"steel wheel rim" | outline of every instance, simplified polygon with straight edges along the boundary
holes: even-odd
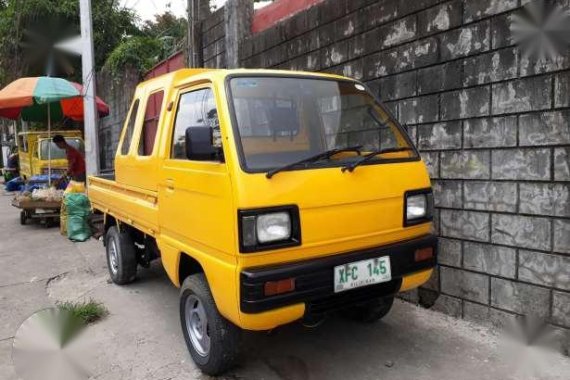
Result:
[[[185,305],[185,322],[187,332],[193,347],[200,356],[204,357],[208,355],[210,348],[210,344],[209,327],[205,309],[202,302],[194,295],[190,295],[186,298]]]
[[[109,239],[111,240],[109,246],[109,254],[110,268],[113,274],[116,275],[118,270],[118,255],[115,242],[114,239]]]

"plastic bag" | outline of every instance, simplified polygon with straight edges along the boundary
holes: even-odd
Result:
[[[22,178],[21,177],[17,177],[5,183],[5,190],[9,192],[20,191],[21,191],[24,186],[24,182]]]
[[[48,188],[46,189],[33,189],[31,197],[33,200],[46,201],[50,202],[55,201],[60,202],[63,197],[63,190],[57,190],[54,188]]]
[[[91,231],[88,224],[88,220],[91,209],[89,199],[85,194],[79,193],[70,193],[65,195],[64,200],[67,217],[67,237],[73,241],[85,241],[89,239],[91,235]]]

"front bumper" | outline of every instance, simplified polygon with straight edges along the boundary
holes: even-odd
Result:
[[[240,279],[240,308],[243,313],[254,314],[282,307],[301,303],[305,303],[305,314],[321,314],[376,298],[393,295],[399,291],[402,285],[402,277],[433,268],[436,264],[437,244],[437,236],[427,235],[422,237],[390,245],[295,263],[276,266],[246,269],[241,272]],[[392,280],[388,282],[367,286],[335,294],[333,287],[334,277],[334,266],[381,256],[389,256],[392,270]],[[264,284],[268,281],[275,281],[289,278],[295,278],[295,290],[291,292],[273,296],[264,296]],[[433,258],[415,263],[414,255],[418,248],[432,247],[434,251]]]

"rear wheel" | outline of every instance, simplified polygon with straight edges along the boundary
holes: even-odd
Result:
[[[128,284],[134,280],[136,276],[137,265],[135,247],[133,240],[128,232],[120,232],[116,226],[113,226],[108,229],[106,236],[106,250],[107,262],[110,275],[113,282],[120,285]]]
[[[219,375],[231,368],[234,364],[239,350],[239,344],[241,332],[237,327],[219,314],[204,274],[200,273],[189,276],[185,279],[181,288],[180,299],[180,316],[183,333],[188,349],[196,365],[206,374],[213,376]]]
[[[342,310],[341,314],[346,318],[354,321],[366,323],[372,323],[378,321],[388,314],[393,304],[394,298],[393,296],[390,297],[380,298]]]
[[[25,225],[27,221],[27,214],[25,210],[22,210],[20,213],[20,223],[21,225]]]

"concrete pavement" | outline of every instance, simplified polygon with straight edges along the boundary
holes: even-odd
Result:
[[[148,270],[140,269],[138,281],[124,288],[111,284],[108,279],[104,250],[101,243],[93,240],[83,243],[73,243],[60,236],[57,228],[47,229],[37,225],[19,226],[18,210],[9,206],[10,196],[0,196],[0,380],[16,379],[11,363],[12,338],[20,323],[35,311],[63,300],[93,299],[103,303],[111,314],[86,330],[83,338],[91,348],[90,368],[93,379],[207,379],[194,366],[186,350],[178,319],[178,290],[170,284],[158,261]],[[495,331],[397,300],[392,311],[382,322],[371,325],[361,325],[333,317],[316,329],[309,330],[297,324],[284,327],[271,333],[249,333],[245,335],[244,351],[238,367],[223,378],[230,379],[304,380],[313,379],[520,379],[568,379],[570,360],[554,352],[545,353],[540,361],[530,362],[537,356],[532,349],[524,351],[526,363],[532,363],[528,369],[505,355],[505,347]]]

